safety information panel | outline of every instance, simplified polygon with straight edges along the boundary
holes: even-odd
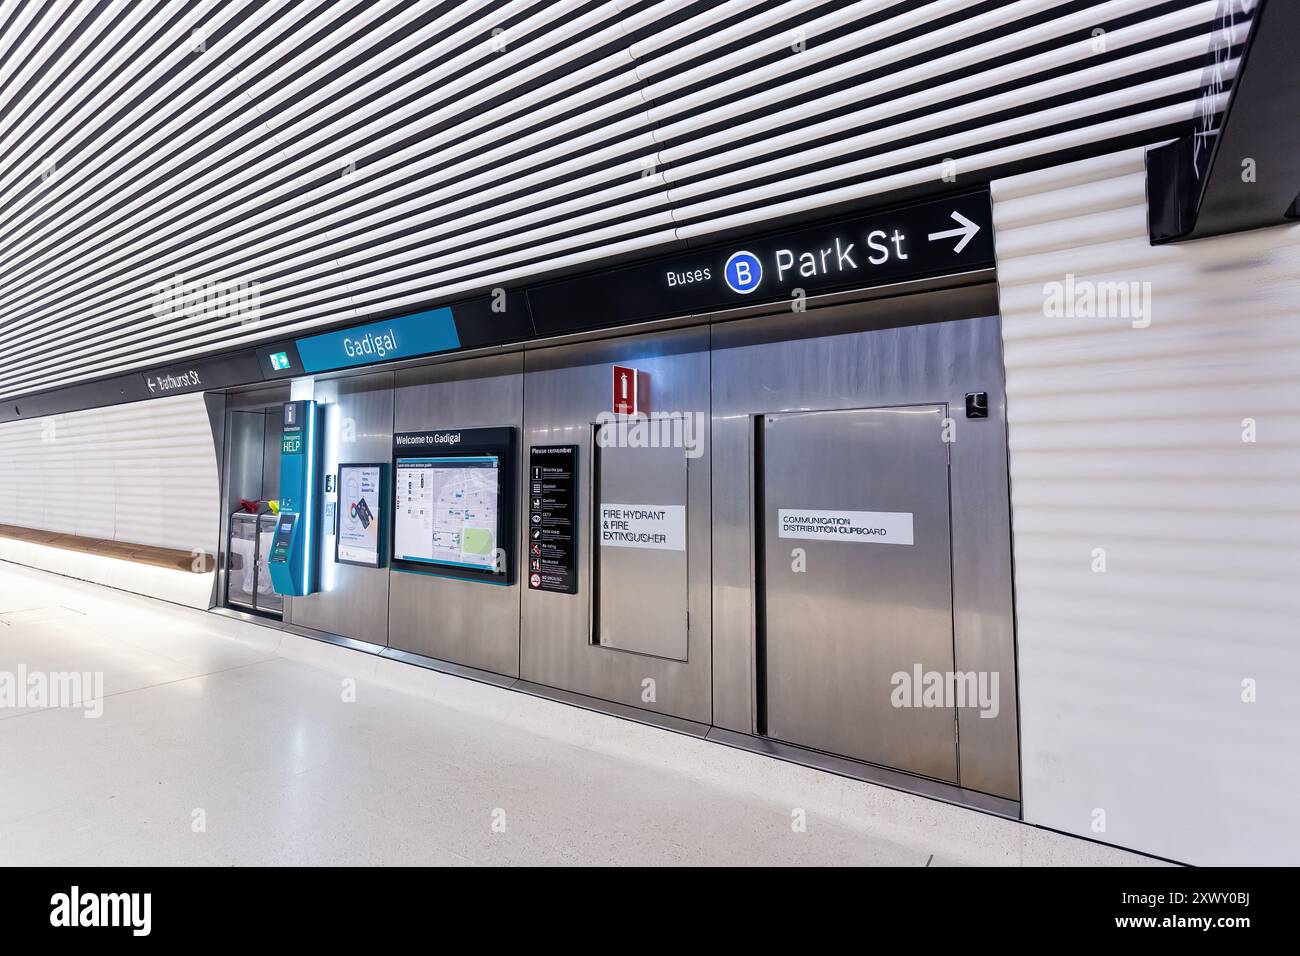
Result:
[[[534,446],[529,453],[528,582],[530,589],[577,594],[577,491],[576,480],[578,447],[574,445]]]

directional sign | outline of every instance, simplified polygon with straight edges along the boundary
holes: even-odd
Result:
[[[157,398],[190,392],[221,388],[248,381],[257,376],[256,358],[253,352],[241,351],[229,355],[197,360],[190,363],[178,363],[174,366],[147,370],[139,375],[149,398]]]
[[[546,334],[668,316],[687,315],[927,277],[988,268],[994,265],[991,208],[987,189],[932,201],[866,214],[831,224],[779,235],[745,239],[594,275],[565,280],[527,290],[536,332]]]
[[[954,248],[954,253],[961,253],[966,247],[974,236],[980,231],[980,227],[974,222],[955,210],[951,215],[953,220],[959,224],[957,228],[948,230],[930,233],[927,239],[932,242],[953,237],[961,237]]]

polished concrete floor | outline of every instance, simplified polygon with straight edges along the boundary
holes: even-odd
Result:
[[[704,741],[208,614],[0,562],[0,674],[102,673],[102,711],[7,700],[0,714],[0,864],[241,864],[676,864],[766,865],[1145,864],[1147,859],[1022,824],[795,766]]]

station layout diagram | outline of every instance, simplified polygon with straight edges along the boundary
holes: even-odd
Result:
[[[500,491],[499,460],[496,456],[454,456],[448,457],[397,459],[396,488],[395,555],[404,560],[490,570],[494,568]]]

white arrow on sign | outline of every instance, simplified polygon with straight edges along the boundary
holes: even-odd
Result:
[[[958,236],[962,236],[953,251],[960,254],[980,229],[977,224],[960,213],[953,210],[951,214],[952,219],[959,223],[959,228],[928,234],[929,241],[933,241]]]

